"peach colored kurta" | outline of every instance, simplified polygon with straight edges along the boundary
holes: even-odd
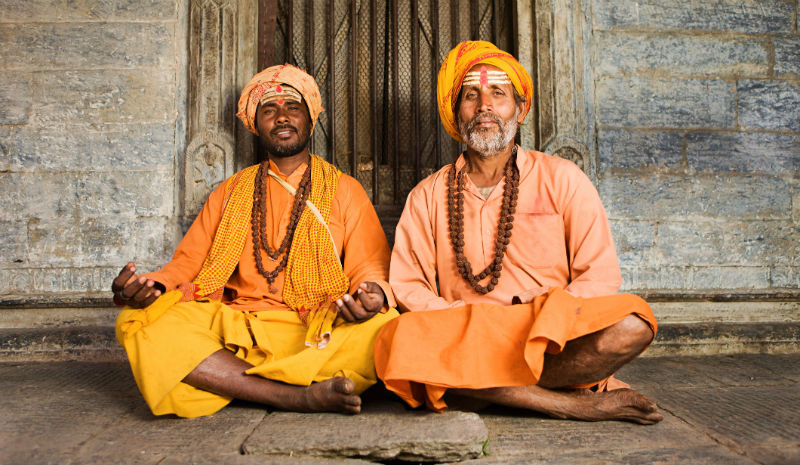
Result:
[[[397,228],[390,269],[390,281],[401,311],[431,310],[463,306],[465,302],[510,305],[515,296],[524,303],[556,286],[577,297],[590,297],[615,294],[621,283],[621,276],[608,220],[595,187],[584,173],[571,162],[536,151],[518,150],[517,160],[520,176],[519,194],[511,240],[504,258],[501,277],[495,289],[487,295],[478,294],[458,273],[454,254],[449,239],[447,207],[447,176],[450,164],[425,179],[411,191]],[[486,267],[494,258],[494,243],[502,201],[504,180],[498,184],[486,200],[467,176],[464,197],[464,226],[465,254],[476,273]],[[466,163],[462,154],[455,163],[459,170]]]
[[[342,259],[344,272],[351,280],[351,294],[362,282],[373,281],[380,285],[387,297],[389,307],[395,307],[394,298],[387,280],[389,256],[389,246],[375,211],[362,186],[351,176],[342,173],[333,201],[328,225]],[[210,195],[205,205],[178,246],[171,261],[161,269],[144,275],[163,284],[168,291],[176,288],[179,284],[192,281],[200,270],[211,246],[215,231],[221,219],[225,190],[224,181]],[[245,245],[236,269],[225,287],[222,302],[234,309],[253,312],[268,310],[291,310],[283,301],[282,294],[285,273],[279,273],[271,287],[278,292],[272,292],[266,280],[257,270],[253,252],[252,234],[248,232]],[[277,249],[285,234],[291,213],[294,197],[275,180],[270,177],[267,182],[267,211],[268,217],[267,232],[271,247]],[[307,165],[303,164],[288,176],[283,175],[271,160],[271,169],[292,186],[298,188]],[[277,264],[263,253],[263,264],[268,271],[274,269]]]
[[[569,341],[608,327],[634,313],[647,322],[655,334],[658,325],[646,301],[634,295],[615,295],[622,280],[606,215],[596,190],[587,177],[571,162],[539,152],[519,150],[517,160],[520,176],[519,199],[510,243],[503,259],[503,270],[497,287],[485,296],[477,293],[458,273],[449,237],[447,203],[447,167],[430,176],[412,190],[398,225],[390,270],[390,281],[401,309],[406,312],[382,327],[374,345],[375,368],[384,385],[414,407],[423,404],[439,412],[447,408],[443,395],[450,388],[479,389],[537,384],[547,353],[559,353]],[[468,179],[464,196],[465,254],[475,271],[483,270],[495,256],[494,244],[503,191],[503,180],[485,200]],[[624,387],[624,383],[609,378],[574,387],[592,387],[602,390]],[[465,163],[462,155],[455,164],[459,170]]]

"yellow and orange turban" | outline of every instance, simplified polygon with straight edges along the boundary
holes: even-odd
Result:
[[[265,69],[254,76],[244,88],[238,103],[238,111],[236,115],[250,132],[258,134],[255,122],[257,107],[262,97],[267,90],[281,84],[287,85],[299,91],[302,95],[308,108],[312,123],[311,132],[312,134],[319,114],[324,110],[321,104],[321,96],[314,78],[301,69],[289,64],[277,65]]]
[[[496,66],[507,74],[517,92],[527,100],[522,116],[525,117],[530,109],[533,93],[533,84],[530,76],[525,68],[510,54],[501,50],[491,43],[484,41],[467,41],[459,44],[447,54],[438,74],[437,91],[437,102],[440,116],[445,129],[451,137],[464,144],[458,129],[454,107],[458,98],[465,75],[471,68],[478,64],[487,64]]]

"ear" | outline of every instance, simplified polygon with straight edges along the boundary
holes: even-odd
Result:
[[[517,102],[518,110],[518,114],[517,118],[518,126],[522,124],[526,115],[524,112],[525,110],[526,102],[519,102],[518,104]]]

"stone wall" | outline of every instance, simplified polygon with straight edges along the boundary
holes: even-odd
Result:
[[[593,0],[591,53],[594,82],[594,109],[596,118],[598,187],[610,217],[623,270],[624,288],[634,290],[661,289],[696,291],[758,290],[769,293],[800,288],[800,55],[797,21],[799,3],[795,0],[728,0],[709,2],[686,0]]]
[[[153,268],[169,258],[180,235],[176,219],[177,202],[176,175],[177,157],[185,152],[187,26],[183,0],[4,0],[0,6],[0,146],[0,290],[3,301],[21,295],[57,297],[64,294],[107,292],[111,280],[127,260],[134,260],[145,268]]]

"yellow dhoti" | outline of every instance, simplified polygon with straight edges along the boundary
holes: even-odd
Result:
[[[195,417],[213,414],[229,403],[232,399],[192,387],[182,381],[193,369],[214,352],[224,348],[254,366],[248,373],[284,383],[305,386],[337,376],[345,376],[353,381],[358,395],[377,381],[372,353],[375,337],[382,326],[398,314],[393,308],[362,323],[345,323],[334,327],[329,345],[323,349],[305,346],[307,328],[294,311],[265,311],[249,313],[235,310],[220,302],[207,300],[176,303],[179,297],[169,292],[145,310],[124,309],[117,318],[116,331],[117,339],[126,350],[135,380],[145,400],[155,415],[174,414],[183,417]]]

